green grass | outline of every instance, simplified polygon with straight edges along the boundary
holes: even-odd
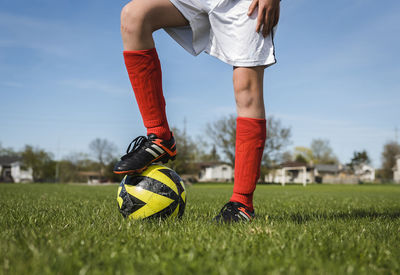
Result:
[[[355,186],[333,185],[289,186],[258,186],[255,198],[257,219],[252,224],[238,224],[227,226],[219,226],[209,222],[230,196],[232,185],[201,185],[188,188],[188,203],[184,217],[179,221],[134,221],[124,220],[117,210],[116,196],[117,186],[46,185],[12,185],[0,184],[0,273],[7,274],[174,274],[280,274],[322,274],[400,274],[400,186],[388,185],[374,185]]]

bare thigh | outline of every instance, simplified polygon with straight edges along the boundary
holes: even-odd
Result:
[[[155,46],[152,37],[152,32],[165,27],[175,27],[188,25],[189,23],[178,9],[168,0],[133,0],[126,5],[122,10],[121,15],[121,32],[125,50],[134,50],[147,49]]]

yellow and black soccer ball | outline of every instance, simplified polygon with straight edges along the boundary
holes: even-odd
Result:
[[[145,171],[139,174],[125,176],[122,181],[118,189],[118,194],[117,198],[119,211],[125,218],[138,219],[180,217],[183,215],[186,203],[186,193],[184,183],[178,174],[173,170],[165,166],[152,164]]]

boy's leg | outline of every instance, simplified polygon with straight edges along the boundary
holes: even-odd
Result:
[[[259,119],[265,119],[265,111],[263,93],[264,66],[259,66],[257,67],[234,67],[233,74],[233,83],[238,117],[243,117]]]
[[[183,26],[189,24],[183,16],[168,0],[136,0],[127,4],[123,9],[121,13],[121,31],[124,48],[124,55],[125,63],[143,121],[144,125],[147,129],[148,139],[139,137],[134,140],[132,150],[122,157],[120,161],[114,166],[114,173],[123,174],[140,172],[153,162],[162,160],[164,162],[174,158],[176,154],[176,148],[174,139],[171,135],[165,112],[165,102],[162,90],[162,81],[161,68],[157,53],[154,47],[154,42],[152,36],[153,32],[163,27]]]
[[[253,202],[253,193],[255,189],[257,181],[260,175],[260,166],[266,138],[266,125],[264,104],[263,97],[263,82],[264,67],[234,67],[233,80],[236,103],[238,116],[237,120],[235,162],[235,173],[233,193],[229,203],[224,206],[224,207],[216,218],[217,221],[230,221],[251,220],[254,215]]]
[[[266,129],[265,110],[263,96],[263,85],[264,67],[255,67],[247,68],[242,67],[234,69],[233,78],[235,96],[238,116],[237,121],[236,141],[235,164],[235,179],[233,193],[231,201],[243,203],[251,211],[253,211],[253,193],[256,187],[256,183],[260,175],[260,166],[266,138]]]
[[[121,33],[123,42],[124,50],[127,51],[144,50],[154,48],[154,41],[152,37],[153,32],[161,28],[183,26],[188,25],[188,22],[175,6],[168,0],[134,0],[125,5],[121,13]]]

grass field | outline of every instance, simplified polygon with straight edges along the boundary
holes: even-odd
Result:
[[[219,226],[209,222],[230,196],[232,185],[199,185],[188,188],[188,203],[184,217],[179,221],[134,221],[124,220],[117,210],[116,199],[117,186],[48,185],[43,184],[13,185],[0,184],[0,274],[169,274],[297,274],[301,273],[312,274],[400,274],[400,186],[380,185],[346,186],[342,185],[280,186],[258,186],[255,197],[256,219],[253,223]]]

